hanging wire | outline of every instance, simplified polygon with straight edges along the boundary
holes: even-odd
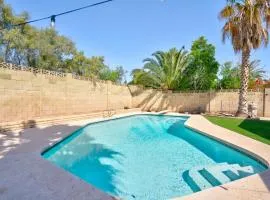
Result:
[[[21,26],[32,23],[45,20],[47,19],[51,19],[51,26],[52,24],[54,25],[56,17],[72,13],[73,12],[74,12],[85,9],[96,6],[103,4],[109,3],[110,2],[115,0],[105,0],[107,1],[103,1],[92,4],[82,7],[71,10],[64,12],[48,16],[48,17],[41,18],[33,20],[27,21],[22,23],[11,25],[11,29],[13,27]],[[2,30],[7,29],[5,28],[1,29],[0,30]]]

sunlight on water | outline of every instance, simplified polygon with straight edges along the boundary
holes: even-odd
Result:
[[[98,188],[112,195],[121,197],[125,199],[145,199],[149,200],[164,199],[185,195],[241,178],[256,173],[260,172],[266,169],[263,165],[247,156],[204,136],[184,127],[184,122],[188,119],[184,117],[158,116],[149,115],[138,115],[89,125],[84,128],[77,131],[73,135],[44,153],[43,156],[54,163]]]

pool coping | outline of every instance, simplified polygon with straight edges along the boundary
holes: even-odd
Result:
[[[56,180],[51,180],[51,177],[55,177],[57,180],[56,188],[48,188],[59,195],[50,199],[61,199],[65,198],[65,190],[69,190],[70,195],[76,194],[80,194],[81,199],[105,199],[120,199],[111,196],[89,184],[77,177],[54,165],[48,161],[41,157],[41,153],[58,143],[75,132],[79,129],[89,124],[141,114],[161,115],[180,116],[189,116],[190,118],[185,122],[185,126],[234,148],[252,156],[269,166],[270,160],[270,146],[218,126],[213,124],[202,116],[198,115],[193,115],[174,113],[153,113],[136,111],[131,113],[119,114],[109,118],[95,118],[73,122],[64,123],[70,125],[80,125],[74,130],[67,129],[65,134],[59,140],[48,143],[43,141],[36,144],[29,143],[30,147],[19,149],[16,153],[7,154],[5,160],[0,168],[0,174],[3,169],[7,169],[2,175],[7,174],[2,181],[11,181],[6,186],[8,190],[13,190],[22,197],[20,192],[25,193],[26,191],[32,194],[26,194],[33,198],[40,198],[40,192],[43,192],[45,197],[50,197],[51,193],[49,195],[46,187],[53,185]],[[262,173],[257,174],[235,181],[185,196],[172,198],[176,200],[192,199],[248,199],[252,200],[259,199],[270,199],[270,169]],[[14,181],[18,181],[21,184],[25,184],[25,175],[20,175],[23,173],[29,173],[35,180],[27,180],[37,188],[30,187],[23,190],[13,187]],[[51,136],[43,134],[50,131],[42,131],[42,129],[29,129],[28,132],[35,134],[39,132],[40,136],[37,136],[36,140],[42,140],[47,139]],[[13,163],[17,164],[19,160],[22,160],[22,169],[16,169]],[[38,184],[36,182],[44,178],[46,183]],[[49,170],[49,175],[44,175],[42,170]],[[6,199],[13,199],[8,197],[14,197],[14,194],[10,193]],[[23,167],[28,161],[32,162],[27,165],[29,169]],[[1,186],[1,179],[0,182],[0,197],[3,192]],[[38,172],[35,165],[37,165],[39,171]],[[5,184],[2,184],[5,190]],[[69,195],[67,199],[71,199]],[[23,176],[16,178],[16,176]]]

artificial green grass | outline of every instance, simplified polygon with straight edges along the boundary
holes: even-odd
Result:
[[[245,119],[241,119],[225,117],[220,117],[206,116],[207,119],[213,123],[220,126],[233,131],[241,134],[259,141],[267,144],[270,145],[270,121],[258,120]]]

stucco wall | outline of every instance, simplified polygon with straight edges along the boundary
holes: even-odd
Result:
[[[221,112],[234,114],[237,110],[238,105],[238,101],[239,91],[226,91],[212,92],[190,93],[180,93],[164,92],[151,89],[145,90],[139,87],[135,86],[130,86],[131,93],[134,95],[132,101],[133,107],[140,107],[146,111],[153,111],[170,110],[178,112],[188,112],[195,113],[206,112],[217,113]],[[248,101],[257,104],[258,108],[258,115],[263,117],[264,110],[264,106],[269,109],[270,105],[270,100],[264,102],[264,91],[258,91],[250,92],[248,94]],[[265,112],[265,116],[270,116],[270,108],[269,111]]]
[[[102,111],[108,109],[123,109],[127,107],[131,108],[132,97],[127,86],[115,85],[109,82],[80,80],[73,78],[71,74],[64,74],[64,75],[45,73],[44,74],[18,70],[13,70],[0,67],[0,122],[5,122],[21,120],[29,120],[41,117],[60,116],[64,115],[85,114],[97,111]]]

